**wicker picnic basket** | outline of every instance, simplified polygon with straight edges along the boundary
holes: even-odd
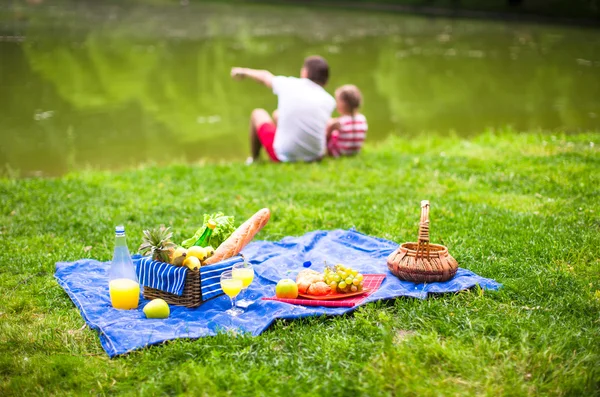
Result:
[[[169,304],[191,308],[200,306],[202,303],[201,282],[200,271],[198,270],[193,271],[189,270],[186,277],[183,294],[181,296],[157,289],[146,286],[143,289],[143,294],[144,298],[150,300],[158,298],[162,299]]]
[[[448,253],[448,249],[445,246],[436,244],[430,244],[429,239],[429,201],[424,199],[421,203],[421,216],[419,226],[418,243],[408,242],[404,243],[387,258],[387,264],[390,271],[396,276],[402,280],[417,282],[437,282],[446,281],[450,279],[455,275],[458,268],[458,262]]]

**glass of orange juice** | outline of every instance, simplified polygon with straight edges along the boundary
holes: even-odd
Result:
[[[232,272],[233,278],[241,280],[243,284],[242,291],[243,296],[247,289],[252,282],[254,278],[254,270],[252,265],[245,261],[232,266]],[[236,302],[238,307],[246,308],[254,302],[254,301],[247,299],[241,299]]]
[[[222,273],[220,279],[220,284],[222,289],[225,294],[229,296],[231,303],[231,308],[224,312],[233,317],[237,316],[244,311],[235,306],[235,299],[241,291],[243,287],[243,283],[241,279],[234,278],[231,270],[227,270]]]

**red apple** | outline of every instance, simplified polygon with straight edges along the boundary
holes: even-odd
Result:
[[[281,298],[294,299],[298,297],[298,289],[297,285],[293,280],[289,279],[282,279],[277,283],[276,288],[276,294],[277,298]]]

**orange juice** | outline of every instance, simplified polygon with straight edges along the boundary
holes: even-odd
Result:
[[[243,288],[247,288],[252,282],[254,277],[254,272],[252,268],[234,268],[232,271],[232,276],[234,279],[238,279],[242,281],[243,285]]]
[[[231,278],[233,279],[222,279],[221,282],[221,287],[224,293],[233,298],[239,294],[243,286],[243,284],[241,280]]]
[[[112,306],[117,309],[123,309],[125,310],[137,308],[139,302],[140,286],[136,281],[125,278],[111,280],[109,284],[109,289]]]

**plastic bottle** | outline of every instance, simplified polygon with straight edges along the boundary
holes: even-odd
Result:
[[[211,219],[207,222],[207,226],[203,233],[200,237],[193,245],[196,246],[205,247],[209,245],[208,243],[212,234],[212,233],[216,226],[216,223]]]
[[[124,226],[117,226],[115,229],[115,247],[109,275],[109,290],[112,306],[117,309],[136,309],[139,303],[140,286],[130,254],[126,242],[125,231]]]

